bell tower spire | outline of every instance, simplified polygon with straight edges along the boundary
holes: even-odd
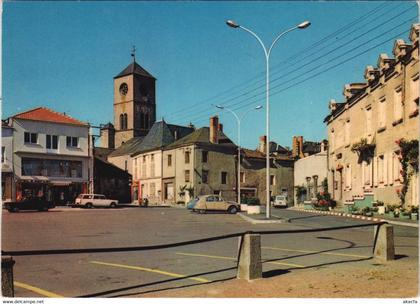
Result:
[[[135,59],[135,55],[136,49],[134,44],[132,47],[131,55],[133,58],[133,62],[137,61]]]

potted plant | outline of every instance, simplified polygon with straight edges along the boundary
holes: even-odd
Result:
[[[384,202],[382,201],[377,201],[376,204],[377,209],[378,208],[377,212],[379,212],[377,213],[381,215],[385,214],[386,210],[385,205],[384,207]]]
[[[406,209],[406,208],[401,207],[400,210],[399,217],[402,219],[410,219],[411,217],[411,211]]]
[[[372,216],[373,214],[370,207],[364,207],[362,210],[362,214],[366,216]]]
[[[419,219],[418,214],[418,206],[411,206],[411,219],[413,220],[417,220]]]
[[[260,214],[261,210],[260,209],[260,202],[258,198],[249,198],[247,202],[247,213],[250,214]]]

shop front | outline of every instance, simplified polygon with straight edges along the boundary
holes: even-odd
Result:
[[[18,180],[16,184],[16,200],[20,201],[26,198],[33,197],[41,197],[48,201],[54,202],[55,205],[62,206],[74,203],[75,198],[82,193],[87,193],[88,183],[80,182],[58,181],[51,181],[46,178],[27,179],[29,178]]]

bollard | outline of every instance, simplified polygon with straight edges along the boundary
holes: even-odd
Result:
[[[252,280],[262,278],[261,250],[261,238],[259,234],[245,234],[242,238],[241,246],[240,248],[237,274],[237,278],[240,279]]]
[[[2,292],[2,296],[7,297],[14,297],[13,272],[13,266],[15,262],[11,256],[2,256],[1,266],[1,270]]]
[[[383,224],[374,230],[375,234],[374,257],[385,261],[394,260],[395,256],[394,239],[393,230],[393,226],[388,224]]]

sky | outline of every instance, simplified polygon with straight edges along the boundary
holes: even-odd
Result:
[[[294,30],[283,36],[273,48],[270,57],[270,139],[284,146],[291,146],[292,136],[299,135],[310,141],[319,141],[327,137],[323,120],[328,113],[328,103],[330,99],[343,100],[342,92],[345,83],[364,82],[363,73],[367,65],[376,66],[380,52],[391,56],[395,38],[407,40],[411,24],[418,21],[418,7],[415,1],[327,2],[323,1],[277,2],[211,2],[207,1],[145,2],[69,2],[3,2],[2,29],[2,119],[35,107],[44,106],[95,125],[113,122],[113,78],[131,62],[131,48],[135,45],[137,62],[157,79],[157,118],[173,124],[187,125],[191,122],[197,127],[208,126],[210,116],[218,114],[226,134],[237,143],[238,124],[230,111],[216,109],[215,105],[223,105],[240,116],[248,112],[241,122],[241,145],[252,149],[258,146],[258,137],[265,134],[265,78],[266,64],[263,49],[256,39],[244,30],[227,27],[224,21],[231,19],[256,33],[268,48],[278,34],[306,20],[311,21],[311,26],[303,30]],[[261,104],[264,109],[250,110]]]

